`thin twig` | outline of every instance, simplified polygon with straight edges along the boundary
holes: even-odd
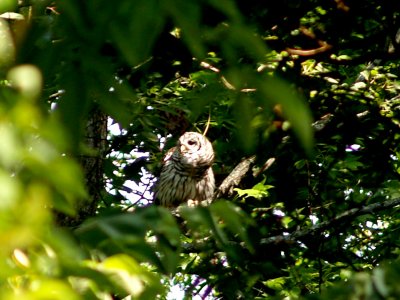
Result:
[[[209,112],[208,118],[207,122],[206,127],[203,133],[203,136],[206,136],[207,133],[210,125],[211,119],[211,112]]]

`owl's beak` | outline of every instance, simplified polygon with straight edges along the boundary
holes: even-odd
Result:
[[[188,148],[185,144],[182,144],[180,147],[180,152],[182,153],[187,152]]]

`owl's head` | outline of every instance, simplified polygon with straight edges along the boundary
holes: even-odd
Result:
[[[180,155],[182,163],[193,166],[199,166],[210,165],[213,161],[214,157],[214,153],[212,145],[208,139],[204,136],[196,132],[185,132],[179,139],[177,143],[177,149]]]

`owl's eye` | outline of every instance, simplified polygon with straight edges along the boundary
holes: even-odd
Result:
[[[192,146],[197,144],[198,143],[194,140],[189,140],[188,143],[188,145]]]

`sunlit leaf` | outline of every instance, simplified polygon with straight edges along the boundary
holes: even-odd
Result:
[[[46,299],[50,298],[56,300],[70,299],[73,300],[83,300],[76,291],[74,291],[68,283],[62,280],[58,279],[43,278],[37,277],[31,284],[29,289],[20,288],[16,289],[15,294],[4,292],[1,299],[12,300],[20,299],[29,300]]]
[[[7,74],[7,78],[15,89],[17,89],[24,99],[28,100],[33,101],[37,99],[41,92],[43,79],[40,70],[36,66],[30,65],[21,65],[11,69]]]
[[[0,16],[0,74],[4,72],[14,61],[15,57],[15,46],[13,40],[8,23],[2,18]]]
[[[262,199],[268,196],[269,194],[268,190],[274,187],[271,185],[267,185],[265,184],[266,178],[264,180],[258,183],[250,189],[243,189],[235,188],[235,190],[238,194],[241,197],[245,197],[245,198],[249,197],[253,197],[257,199]]]
[[[3,147],[0,148],[0,161],[4,168],[11,168],[20,162],[22,155],[22,144],[19,138],[18,138],[16,129],[13,125],[4,123],[0,123],[0,138],[4,143]]]
[[[11,12],[15,10],[17,6],[18,3],[17,0],[2,0],[0,4],[0,14],[4,13],[5,12]]]
[[[105,274],[109,276],[112,282],[121,289],[125,291],[125,295],[131,295],[134,299],[138,299],[145,291],[147,286],[151,285],[152,289],[146,293],[147,296],[152,295],[153,297],[159,293],[161,287],[159,283],[159,280],[155,274],[150,272],[143,267],[131,257],[122,254],[112,256],[106,259],[97,266],[96,268]]]
[[[283,277],[278,277],[280,278],[275,278],[267,281],[265,284],[270,288],[276,290],[280,290],[282,289],[284,284],[286,281],[287,280]]]

